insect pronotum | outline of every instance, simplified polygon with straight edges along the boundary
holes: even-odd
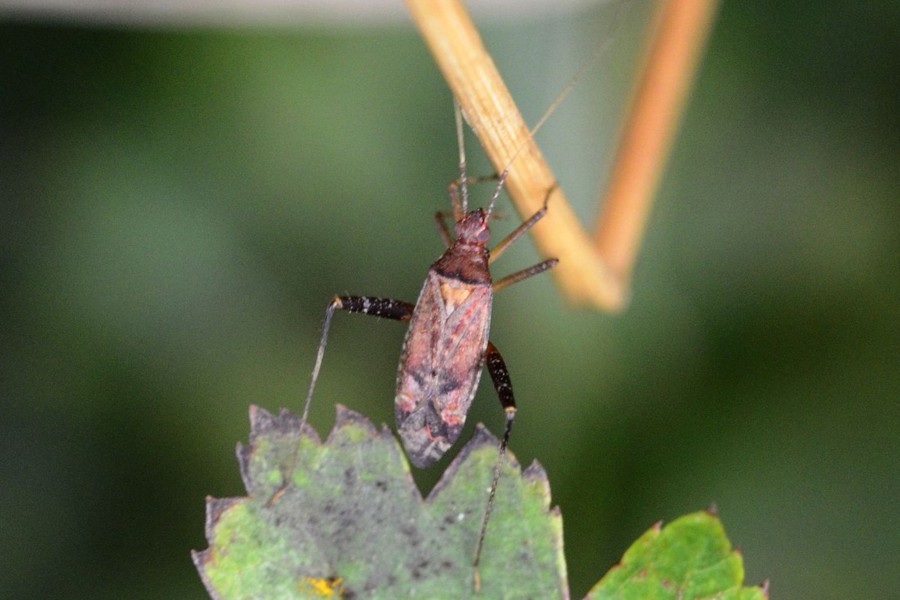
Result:
[[[459,150],[459,178],[449,185],[454,223],[452,236],[443,212],[436,213],[435,219],[446,250],[430,267],[416,304],[393,299],[363,296],[335,296],[327,306],[320,341],[301,420],[305,424],[324,355],[331,321],[335,311],[341,310],[409,322],[397,372],[395,411],[398,430],[411,463],[417,467],[427,467],[440,459],[459,437],[479,382],[482,367],[486,366],[505,413],[505,424],[473,563],[477,570],[502,464],[515,418],[516,407],[509,375],[501,354],[488,338],[493,292],[552,268],[559,260],[552,258],[493,281],[488,266],[545,215],[551,189],[547,191],[542,208],[517,227],[492,249],[488,249],[489,231],[488,223],[507,176],[508,167],[494,177],[497,183],[487,208],[468,209],[468,185],[482,180],[467,177],[461,111],[455,104],[456,126]]]

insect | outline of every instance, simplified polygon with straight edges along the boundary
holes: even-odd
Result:
[[[490,250],[488,244],[490,233],[488,224],[508,173],[508,167],[495,177],[497,183],[487,208],[468,209],[468,185],[485,179],[467,177],[461,112],[457,104],[455,112],[460,161],[458,178],[449,187],[454,225],[452,235],[444,212],[436,213],[435,220],[446,250],[430,267],[416,304],[385,298],[362,296],[335,296],[327,306],[319,345],[301,421],[305,423],[326,347],[332,316],[339,310],[409,322],[397,372],[395,412],[398,431],[411,463],[420,468],[429,466],[441,458],[459,437],[479,382],[483,365],[487,368],[505,413],[505,425],[473,564],[477,568],[500,474],[501,462],[507,447],[516,412],[516,406],[507,367],[499,351],[488,338],[493,292],[548,270],[558,263],[557,258],[549,259],[493,281],[488,268],[510,245],[534,226],[546,213],[551,189],[547,193],[542,207]]]

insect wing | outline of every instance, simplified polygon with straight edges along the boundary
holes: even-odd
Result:
[[[398,429],[410,460],[416,467],[425,467],[437,461],[452,445],[459,436],[478,384],[488,339],[492,299],[491,283],[469,283],[431,271],[422,289],[406,335],[398,371],[395,409]]]

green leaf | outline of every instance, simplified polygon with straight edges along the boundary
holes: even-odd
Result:
[[[277,416],[251,406],[250,448],[239,446],[238,456],[248,497],[207,501],[207,537],[211,547],[192,556],[206,586],[213,598],[321,598],[329,595],[362,598],[464,598],[474,595],[475,575],[472,564],[497,454],[498,441],[480,426],[427,499],[423,500],[411,476],[404,453],[387,428],[377,431],[364,417],[339,406],[336,425],[324,444],[309,427],[299,436],[300,419],[283,409]],[[549,488],[544,470],[535,463],[523,472],[507,453],[484,546],[480,569],[481,592],[485,598],[568,598],[563,550],[560,513],[549,506]],[[282,487],[283,473],[289,473],[289,485]]]
[[[473,560],[497,455],[498,441],[480,425],[426,500],[417,489],[400,445],[386,427],[379,431],[360,415],[338,405],[336,425],[324,444],[308,425],[300,434],[300,418],[283,409],[277,416],[252,406],[249,447],[238,445],[238,458],[248,497],[207,500],[207,549],[192,555],[208,591],[215,599],[372,598],[468,598],[476,595]],[[706,511],[679,518],[665,527],[655,526],[638,539],[609,573],[589,592],[587,599],[723,599],[764,600],[768,596],[765,587],[744,588],[741,554],[732,548],[717,517]],[[535,462],[523,472],[507,452],[486,537],[479,572],[481,598],[569,598],[562,544],[562,520],[557,508],[550,508],[550,490],[544,470]]]
[[[659,523],[645,533],[627,550],[619,564],[612,568],[587,595],[586,600],[664,600],[714,599],[729,600],[764,600],[768,598],[767,585],[752,587],[742,587],[744,576],[742,557],[739,551],[733,550],[718,516],[710,512],[702,511],[681,517],[664,527]]]

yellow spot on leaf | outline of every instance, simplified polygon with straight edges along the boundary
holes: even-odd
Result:
[[[335,598],[339,598],[343,596],[344,587],[342,578],[333,577],[327,578],[306,577],[301,580],[300,588],[304,593],[313,594],[324,597]]]

